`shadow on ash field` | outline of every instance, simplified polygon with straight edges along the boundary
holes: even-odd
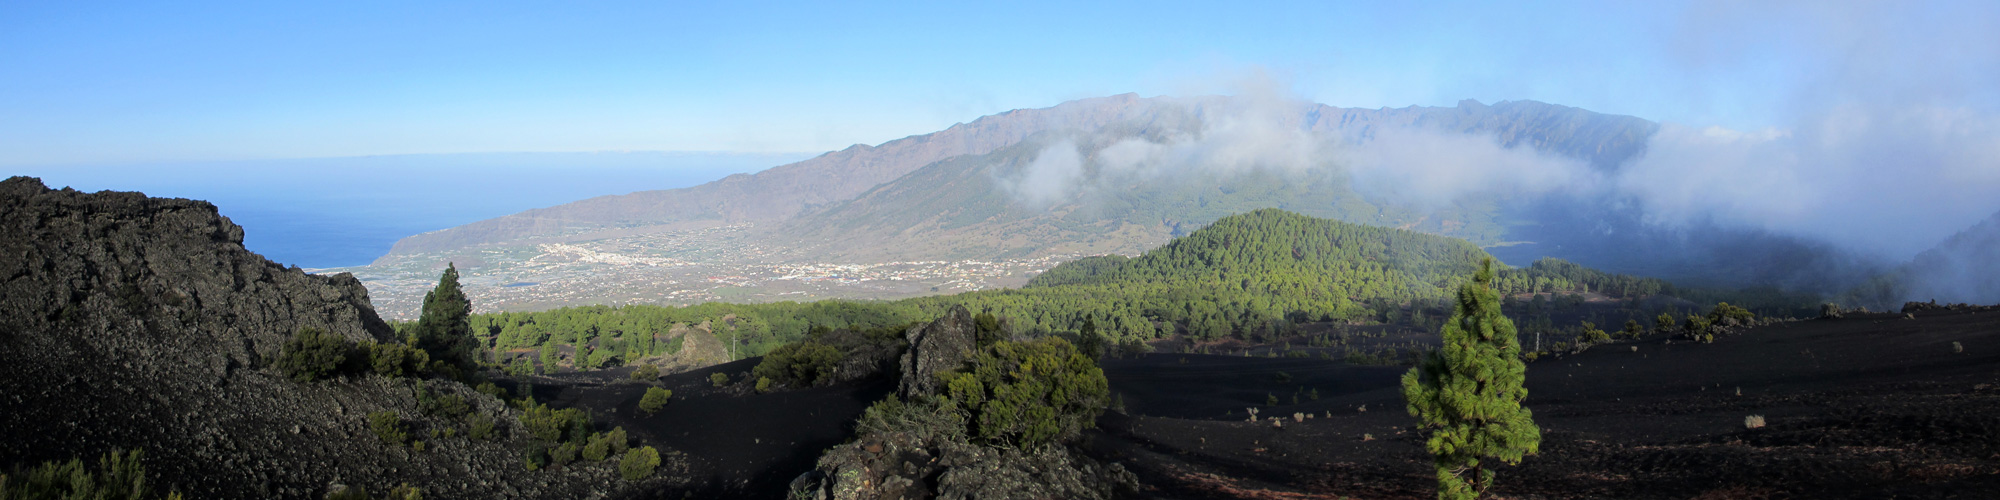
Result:
[[[1597,346],[1585,352],[1530,363],[1528,405],[1543,430],[1542,448],[1519,466],[1500,468],[1495,494],[1505,498],[2000,498],[2000,307],[1981,311],[1929,311],[1912,320],[1889,314],[1784,323],[1748,329],[1707,344],[1668,342],[1661,336]],[[1316,359],[1156,353],[1142,357],[1104,360],[1105,372],[1128,412],[1108,412],[1081,447],[1101,460],[1121,462],[1140,475],[1143,498],[1433,498],[1433,473],[1401,399],[1398,379],[1407,368],[1353,365]],[[662,378],[661,385],[675,391],[676,400],[657,416],[642,416],[634,408],[646,385],[624,381],[623,369],[543,379],[537,395],[555,405],[590,407],[599,419],[626,428],[647,443],[687,454],[698,497],[782,498],[786,483],[811,467],[820,452],[844,440],[860,411],[892,389],[886,378],[811,390],[744,396],[725,394],[708,385],[710,372],[744,373],[758,360],[752,359]],[[1243,421],[1251,406],[1284,419],[1283,427]],[[1749,415],[1763,415],[1766,427],[1746,429]],[[1314,415],[1298,423],[1293,413]]]

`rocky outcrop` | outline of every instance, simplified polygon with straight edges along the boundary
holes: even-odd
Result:
[[[0,422],[0,465],[100,455],[114,448],[145,449],[152,488],[185,492],[189,498],[320,498],[333,484],[356,485],[378,492],[407,481],[434,498],[572,497],[575,492],[624,488],[610,466],[531,473],[522,470],[518,447],[525,443],[505,404],[455,382],[360,376],[301,384],[286,379],[271,366],[284,341],[302,328],[318,328],[354,340],[388,340],[393,331],[374,314],[362,284],[348,275],[318,276],[272,263],[242,247],[242,230],[203,201],[150,198],[138,193],[51,191],[34,178],[14,177],[0,184],[0,308]],[[417,399],[418,383],[437,393],[458,395],[499,423],[501,438],[490,441],[430,436],[450,423],[422,416]],[[367,430],[368,413],[393,410],[407,419],[417,439],[429,441],[426,452],[384,443]]]
[[[679,373],[724,363],[731,361],[728,348],[719,337],[712,332],[714,326],[707,322],[692,326],[676,325],[669,330],[669,338],[677,335],[682,339],[680,349],[674,353],[667,356],[663,373]]]
[[[915,399],[936,394],[939,383],[938,374],[960,368],[971,356],[977,347],[976,329],[972,315],[963,305],[955,306],[943,317],[929,324],[912,328],[905,333],[909,348],[900,359],[902,377],[898,392],[904,399]]]

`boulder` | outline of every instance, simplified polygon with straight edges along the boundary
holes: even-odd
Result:
[[[905,399],[914,399],[935,394],[940,383],[937,374],[960,368],[972,355],[977,348],[976,328],[973,316],[963,305],[953,307],[944,317],[924,326],[912,328],[905,333],[909,350],[899,359],[902,377],[898,393]]]

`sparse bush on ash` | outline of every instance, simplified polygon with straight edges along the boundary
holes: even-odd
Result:
[[[1069,440],[1091,426],[1109,404],[1109,389],[1102,370],[1065,340],[1051,337],[1027,342],[997,341],[978,352],[970,362],[970,370],[950,375],[946,384],[949,401],[967,412],[973,438],[1029,448]]]
[[[383,411],[368,413],[369,429],[386,443],[401,446],[408,442],[409,437],[404,424],[398,413],[393,411]]]
[[[638,404],[639,410],[649,415],[655,414],[667,404],[671,399],[672,395],[672,391],[656,387],[652,387],[647,389]]]
[[[346,363],[352,345],[339,335],[325,332],[316,328],[306,327],[285,343],[276,366],[289,378],[299,382],[309,382],[337,374],[341,366]]]
[[[809,341],[803,341],[784,345],[773,350],[751,372],[759,381],[759,392],[765,391],[771,387],[763,380],[769,379],[771,384],[793,388],[806,388],[830,377],[837,369],[843,356],[839,350],[833,347]]]
[[[644,446],[639,448],[628,451],[620,461],[619,467],[622,478],[635,481],[651,476],[661,462],[660,456],[657,450],[650,446]]]
[[[159,498],[178,500],[184,498],[177,492],[169,492],[164,497],[153,495],[146,486],[147,476],[142,461],[144,454],[139,449],[128,452],[114,450],[98,460],[94,469],[86,467],[86,463],[79,459],[46,462],[38,466],[14,469],[10,473],[0,474],[0,500],[76,499],[99,500],[135,500]]]
[[[650,364],[642,364],[631,373],[630,378],[635,381],[650,382],[657,380],[660,375],[658,366]]]

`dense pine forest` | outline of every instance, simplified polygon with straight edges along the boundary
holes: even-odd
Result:
[[[1396,229],[1359,225],[1268,209],[1228,217],[1136,258],[1114,255],[1076,259],[1037,276],[1026,287],[889,301],[833,301],[748,304],[709,303],[683,307],[637,305],[572,307],[545,311],[478,314],[472,318],[473,330],[496,352],[538,350],[547,359],[561,346],[573,349],[574,365],[591,369],[679,351],[685,338],[673,330],[703,324],[735,359],[758,356],[819,329],[883,330],[932,319],[957,304],[1001,318],[1013,332],[1025,334],[1075,333],[1089,327],[1109,343],[1130,345],[1176,335],[1197,341],[1235,339],[1253,343],[1276,342],[1294,335],[1301,324],[1328,322],[1352,324],[1404,324],[1424,329],[1445,318],[1450,293],[1490,255],[1468,241]],[[1625,317],[1644,317],[1637,302],[1648,297],[1670,296],[1757,304],[1761,312],[1785,314],[1814,304],[1810,298],[1758,292],[1682,290],[1663,280],[1611,274],[1553,258],[1500,272],[1494,285],[1509,298],[1509,311],[1536,328],[1560,330],[1550,313],[1575,308],[1587,294],[1620,301]]]

